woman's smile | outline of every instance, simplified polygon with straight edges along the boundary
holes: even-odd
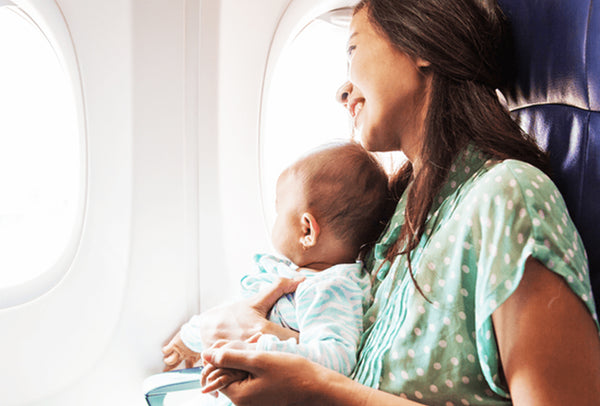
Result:
[[[348,109],[350,114],[352,118],[352,124],[353,130],[358,131],[359,129],[359,122],[358,124],[359,115],[364,105],[364,100],[359,100],[361,101],[354,101],[349,104]]]
[[[348,80],[338,89],[337,100],[347,108],[352,120],[354,135],[368,151],[390,151],[403,150],[407,157],[415,159],[418,151],[413,150],[422,136],[422,126],[427,108],[427,96],[430,83],[430,76],[423,73],[420,68],[430,64],[416,57],[412,57],[391,45],[387,37],[380,32],[370,21],[366,10],[362,9],[354,15],[350,26],[349,45]]]

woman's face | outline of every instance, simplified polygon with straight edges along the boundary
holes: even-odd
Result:
[[[420,69],[429,65],[426,61],[410,57],[396,48],[369,22],[367,9],[361,9],[352,19],[348,44],[349,72],[349,79],[338,91],[337,98],[348,110],[352,118],[355,134],[359,136],[364,147],[371,151],[388,151],[401,150],[412,160],[420,145],[423,124],[427,106],[431,75]]]

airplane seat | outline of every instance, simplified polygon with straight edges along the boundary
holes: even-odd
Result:
[[[513,45],[513,56],[509,62],[513,73],[512,79],[502,91],[507,101],[510,110],[525,131],[535,136],[538,142],[550,155],[552,178],[563,195],[570,214],[582,237],[589,259],[591,281],[597,308],[600,308],[600,78],[600,2],[593,0],[499,0],[499,4],[510,22]]]
[[[600,302],[600,43],[600,4],[594,5],[594,0],[499,0],[501,7],[509,19],[514,43],[514,54],[507,63],[514,67],[512,79],[502,90],[510,110],[526,132],[534,134],[540,145],[550,153],[553,179],[564,196],[569,212],[583,239],[589,259],[591,278],[597,306]],[[145,392],[149,405],[161,405],[168,392],[198,388],[199,368],[156,375],[148,379]]]

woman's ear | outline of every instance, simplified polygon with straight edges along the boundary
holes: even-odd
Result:
[[[310,212],[304,212],[301,217],[301,221],[302,235],[300,239],[300,244],[306,249],[314,247],[320,234],[320,227],[315,218]]]
[[[415,63],[418,69],[423,70],[429,68],[431,65],[432,64],[428,61],[419,57],[416,57],[415,59]]]
[[[414,63],[416,68],[419,72],[425,76],[428,76],[431,72],[431,63],[428,61],[419,57],[415,57],[414,59]]]

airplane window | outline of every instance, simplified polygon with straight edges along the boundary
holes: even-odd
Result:
[[[0,6],[0,146],[0,289],[22,284],[35,278],[55,265],[64,254],[73,236],[76,225],[80,220],[83,172],[82,139],[71,81],[48,38],[30,17],[8,2],[8,6]]]
[[[269,228],[273,224],[275,212],[274,206],[276,181],[280,172],[303,153],[318,145],[334,139],[350,139],[351,129],[347,112],[335,99],[336,90],[345,81],[347,64],[345,49],[348,29],[317,19],[308,25],[283,49],[273,73],[263,109],[265,109],[263,129],[261,136],[261,171],[262,191],[265,215]]]

